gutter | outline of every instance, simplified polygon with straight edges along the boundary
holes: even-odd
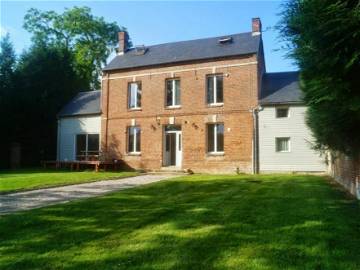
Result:
[[[259,139],[258,120],[258,113],[264,109],[259,105],[251,110],[253,118],[253,140],[252,138],[253,143],[253,147],[252,151],[253,155],[252,164],[252,173],[254,174],[258,174],[259,172]]]

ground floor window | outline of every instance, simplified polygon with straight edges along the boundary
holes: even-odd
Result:
[[[141,151],[141,131],[140,127],[136,126],[133,126],[128,128],[128,153],[140,153]]]
[[[288,137],[278,137],[275,139],[276,147],[276,152],[290,152],[290,138]]]
[[[99,134],[77,134],[76,137],[76,160],[97,160],[99,156]]]
[[[208,152],[211,153],[223,153],[224,151],[224,126],[221,122],[216,124],[208,124],[207,127],[207,134]]]

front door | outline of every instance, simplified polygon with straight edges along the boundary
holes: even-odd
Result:
[[[174,166],[179,168],[181,167],[182,155],[182,135],[180,127],[176,126],[169,126],[165,127],[165,131],[164,154],[164,166]]]

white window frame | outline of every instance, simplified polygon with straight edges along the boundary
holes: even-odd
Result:
[[[289,137],[276,137],[275,140],[275,152],[280,153],[287,153],[291,152],[291,138]],[[281,139],[287,139],[288,145],[288,150],[278,150],[278,140],[280,140]]]
[[[133,155],[137,155],[141,154],[141,150],[140,151],[136,151],[138,149],[136,149],[137,141],[137,133],[135,130],[134,135],[133,143],[132,148],[132,149],[136,150],[134,151],[129,151],[129,149],[127,149],[127,151],[128,153]],[[141,128],[138,126],[130,126],[128,127],[127,142],[127,147],[129,143],[130,131],[131,128],[138,129],[139,129],[139,133],[141,133]],[[139,147],[141,148],[141,146]]]
[[[208,130],[211,124],[212,125],[214,126],[214,138],[213,136],[214,144],[214,151],[208,151],[208,154],[213,155],[220,154],[224,154],[224,151],[218,151],[218,144],[217,139],[218,141],[217,134],[218,125],[225,125],[222,123],[209,123],[207,126]],[[225,139],[225,132],[224,133],[224,141]],[[225,131],[225,127],[224,126],[224,131]],[[206,131],[209,132],[209,130]],[[208,144],[207,147],[208,149]],[[209,142],[208,143],[209,145]]]
[[[172,79],[167,79],[167,81],[172,81],[172,87],[171,91],[172,97],[172,103],[171,105],[167,105],[167,82],[166,85],[166,107],[169,108],[180,108],[181,106],[181,91],[179,88],[180,94],[180,104],[175,104],[176,100],[176,94],[175,96],[176,88],[176,81],[177,79],[180,83],[180,79],[176,78],[170,78]]]
[[[275,117],[279,119],[284,118],[289,118],[290,116],[290,108],[288,107],[276,107],[275,110]],[[283,117],[278,116],[278,110],[282,110],[280,109],[286,109],[287,111],[287,116]]]
[[[214,102],[212,103],[208,103],[209,106],[221,106],[225,103],[223,102],[217,102],[217,82],[216,77],[219,76],[223,77],[224,80],[224,78],[223,74],[210,74],[206,76],[206,102],[208,99],[208,85],[207,80],[209,77],[213,79],[213,86],[214,84],[213,90]],[[223,92],[223,97],[224,95],[224,93]],[[224,92],[224,89],[222,91]]]
[[[128,85],[128,101],[127,99],[128,104],[128,106],[127,104],[129,110],[137,110],[141,109],[141,105],[139,108],[138,104],[137,106],[138,100],[137,92],[139,88],[139,84],[141,88],[141,82],[138,81],[134,82],[129,82]],[[136,84],[138,88],[137,89],[136,93],[135,94],[135,107],[130,107],[131,93],[132,95],[131,86],[132,84]],[[141,94],[142,96],[142,91]]]

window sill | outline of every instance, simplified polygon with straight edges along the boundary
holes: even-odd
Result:
[[[128,111],[142,111],[142,108],[128,108]]]
[[[207,105],[209,106],[207,107],[220,107],[224,106],[224,103],[212,103]]]
[[[181,105],[176,105],[174,106],[166,106],[165,109],[173,110],[176,109],[181,109]]]
[[[129,153],[125,154],[128,156],[141,156],[141,152],[131,152]]]
[[[208,151],[207,156],[223,156],[226,154],[223,152],[209,152]]]

